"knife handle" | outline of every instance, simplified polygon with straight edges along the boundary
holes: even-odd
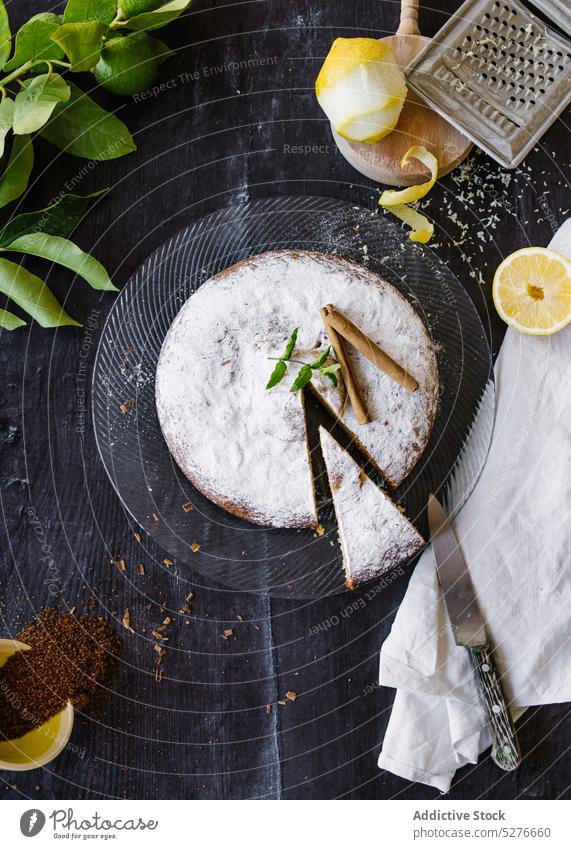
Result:
[[[469,648],[477,675],[481,693],[487,710],[492,733],[492,758],[497,765],[504,770],[509,771],[516,769],[521,761],[521,754],[514,727],[494,664],[492,652],[489,645]]]

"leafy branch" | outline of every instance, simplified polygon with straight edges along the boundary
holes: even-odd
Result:
[[[296,392],[302,389],[309,383],[316,371],[329,380],[336,388],[338,384],[336,372],[340,369],[340,364],[329,362],[331,349],[329,345],[312,363],[307,363],[297,359],[292,359],[298,335],[298,328],[294,328],[290,336],[283,354],[279,359],[266,385],[267,390],[277,385],[286,375],[289,362],[301,364],[301,368],[290,389],[291,392]]]
[[[159,66],[173,53],[164,43],[149,33],[170,23],[190,6],[191,0],[69,0],[62,15],[46,12],[33,15],[13,37],[4,1],[0,0],[0,209],[18,198],[27,190],[34,163],[33,140],[36,133],[67,153],[97,161],[111,160],[133,152],[137,148],[129,130],[121,120],[101,107],[69,79],[69,75],[90,71],[101,86],[116,94],[130,95],[149,87],[155,79]],[[98,260],[81,251],[68,237],[87,208],[88,199],[73,195],[65,195],[47,210],[17,215],[0,229],[0,251],[10,251],[42,257],[71,269],[84,278],[93,288],[109,291],[116,289]],[[0,291],[45,327],[78,323],[65,313],[44,282],[9,260],[0,258]],[[3,308],[0,312],[0,327],[10,331],[26,323]],[[52,231],[41,224],[46,216],[51,220]]]

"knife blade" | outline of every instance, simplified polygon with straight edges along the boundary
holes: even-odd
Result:
[[[471,578],[451,524],[445,511],[435,496],[430,495],[428,501],[428,519],[433,550],[439,579],[448,613],[452,626],[456,643],[467,647],[485,645],[487,641],[484,622]]]
[[[491,647],[488,642],[484,620],[470,574],[453,529],[446,512],[436,497],[430,494],[427,509],[431,540],[437,573],[456,644],[465,647],[469,650],[476,674],[481,696],[487,711],[492,737],[492,757],[496,764],[508,772],[518,767],[521,761],[521,754],[512,720],[495,666]]]

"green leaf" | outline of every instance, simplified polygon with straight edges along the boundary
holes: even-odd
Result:
[[[121,24],[128,29],[137,31],[150,30],[161,28],[175,19],[191,5],[192,0],[172,0],[156,9],[133,17]]]
[[[103,109],[70,81],[71,97],[67,103],[58,105],[49,121],[41,130],[41,135],[62,150],[86,158],[101,161],[114,159],[134,151],[136,146],[128,129],[122,121]]]
[[[68,23],[62,25],[51,37],[53,41],[61,46],[71,62],[71,71],[76,72],[88,71],[96,66],[100,56],[104,38],[109,30],[107,24],[95,21]]]
[[[70,269],[83,278],[95,289],[105,291],[118,291],[112,282],[103,266],[95,258],[81,250],[77,245],[67,239],[43,233],[30,233],[19,237],[2,249],[16,251],[50,260]]]
[[[320,369],[325,363],[330,353],[330,345],[315,361],[311,363],[311,367],[315,369]]]
[[[276,365],[266,385],[266,390],[271,388],[276,385],[282,380],[285,375],[287,371],[287,365],[283,360],[279,360]]]
[[[12,127],[14,111],[14,101],[7,97],[5,97],[0,103],[0,157],[3,155],[4,151],[6,135]]]
[[[16,95],[14,110],[13,127],[15,135],[24,135],[32,133],[43,127],[50,117],[57,104],[69,100],[70,94],[70,87],[59,74],[49,73],[37,76],[26,82],[25,87]]]
[[[337,387],[338,383],[336,373],[340,368],[340,363],[336,363],[331,365],[322,367],[319,370],[322,375],[330,380],[334,387]]]
[[[4,309],[0,309],[0,327],[6,330],[13,330],[26,325],[26,322],[14,314]]]
[[[11,50],[11,32],[8,15],[4,3],[0,0],[0,68],[3,68],[5,63],[9,57]]]
[[[43,327],[53,327],[65,325],[82,326],[65,312],[44,281],[29,272],[23,267],[5,259],[0,259],[0,291],[7,296],[39,323]]]
[[[173,50],[161,40],[153,36],[147,35],[147,42],[153,51],[159,67],[161,65],[175,54],[175,51]]]
[[[26,62],[40,59],[49,60],[59,60],[65,55],[61,47],[50,40],[50,36],[61,26],[61,16],[49,12],[35,15],[21,27],[16,36],[16,43],[14,56],[4,66],[4,71],[10,72],[20,67]]]
[[[310,381],[312,377],[313,371],[310,365],[303,365],[290,389],[291,392],[295,392],[298,391],[307,385]]]
[[[21,236],[31,233],[44,233],[68,238],[84,217],[92,200],[104,194],[105,190],[88,195],[64,194],[54,203],[43,209],[14,216],[0,231],[0,249],[14,241]]]
[[[297,340],[298,332],[299,328],[297,326],[292,332],[288,341],[282,357],[283,360],[287,360],[290,359],[296,344]]]
[[[20,196],[27,188],[34,161],[33,147],[29,136],[14,136],[12,148],[9,161],[0,179],[0,208],[6,205]]]
[[[117,3],[112,0],[68,0],[64,13],[64,23],[70,23],[90,21],[97,21],[108,24],[115,18]]]

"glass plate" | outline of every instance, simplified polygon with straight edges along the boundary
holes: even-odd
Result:
[[[362,262],[366,245],[367,265],[395,286],[410,301],[424,321],[437,349],[441,386],[438,415],[429,444],[413,472],[396,493],[422,534],[426,532],[425,508],[428,492],[437,493],[454,514],[472,490],[485,462],[492,435],[495,399],[491,354],[479,316],[461,284],[433,252],[408,241],[402,228],[385,217],[337,200],[309,196],[261,200],[213,213],[175,234],[144,262],[118,297],[105,326],[96,357],[92,391],[92,405],[96,440],[105,469],[127,512],[169,555],[216,580],[243,591],[267,591],[281,597],[314,598],[343,589],[343,576],[337,530],[318,450],[314,448],[318,421],[332,422],[324,410],[308,395],[308,415],[322,525],[327,529],[321,537],[312,530],[268,529],[245,522],[220,509],[199,493],[181,473],[164,443],[156,414],[154,390],[156,365],[163,340],[175,316],[191,294],[210,277],[247,256],[278,248],[301,248],[333,253]],[[189,501],[194,507],[187,513],[182,506]]]

